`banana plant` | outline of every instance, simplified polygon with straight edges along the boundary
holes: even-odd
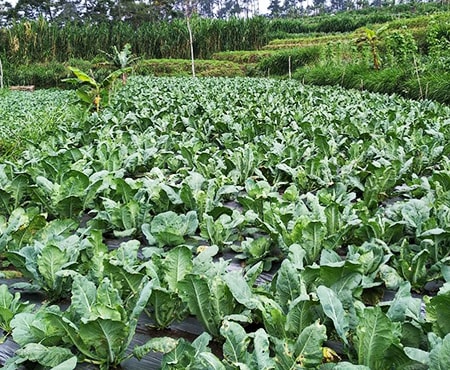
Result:
[[[111,92],[113,88],[115,80],[123,74],[128,72],[132,69],[130,67],[117,69],[102,80],[98,81],[92,76],[91,76],[77,68],[73,67],[67,67],[74,74],[76,78],[67,78],[62,81],[81,85],[77,90],[77,95],[81,101],[88,105],[89,108],[94,106],[97,113],[100,109],[100,107],[108,104]]]
[[[109,64],[117,68],[124,69],[128,68],[128,67],[140,58],[133,56],[131,49],[131,45],[128,43],[126,43],[121,51],[118,50],[117,46],[113,46],[113,53],[109,53],[102,51],[108,59],[108,64]],[[123,85],[125,85],[127,81],[127,71],[124,71],[121,75]]]
[[[388,27],[384,26],[376,30],[371,29],[367,27],[363,28],[364,34],[356,40],[357,45],[360,47],[365,44],[368,44],[370,48],[373,60],[373,66],[375,70],[379,70],[381,67],[381,60],[379,54],[379,50],[378,46],[380,41],[381,35]]]

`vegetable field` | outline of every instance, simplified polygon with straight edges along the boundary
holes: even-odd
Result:
[[[4,341],[16,343],[18,350],[6,361],[5,369],[69,369],[88,364],[102,369],[115,368],[132,356],[140,360],[152,352],[162,352],[161,369],[318,369],[325,370],[450,369],[450,108],[429,101],[415,102],[391,96],[334,88],[306,87],[292,80],[154,78],[134,77],[113,96],[110,106],[97,113],[69,115],[39,142],[30,142],[19,158],[0,163],[0,254],[4,284],[0,286],[0,324]],[[201,331],[195,339],[166,335],[174,325],[189,318],[197,321]],[[148,343],[130,347],[142,316],[150,321]],[[42,304],[33,305],[25,301],[30,291],[42,294]],[[261,274],[273,276],[268,282]]]

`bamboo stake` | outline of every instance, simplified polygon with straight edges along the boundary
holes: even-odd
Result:
[[[191,26],[190,22],[190,18],[192,14],[192,4],[189,2],[187,2],[186,7],[186,17],[189,36],[190,49],[191,59],[192,77],[196,78],[195,77],[195,63],[194,56],[193,39],[193,35]]]
[[[289,78],[290,80],[292,76],[291,67],[291,56],[289,56],[288,59],[288,66],[289,74]]]
[[[0,89],[3,89],[3,69],[1,59],[0,60]]]
[[[191,59],[192,77],[195,77],[195,64],[194,55],[193,40],[193,36],[191,27],[190,23],[190,19],[191,18],[187,17],[187,23],[189,35],[190,49]]]

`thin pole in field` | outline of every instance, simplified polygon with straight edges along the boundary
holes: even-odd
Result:
[[[290,80],[292,76],[291,67],[291,56],[289,56],[288,59],[288,66],[289,74],[289,78]]]
[[[186,17],[189,36],[190,51],[191,57],[192,77],[195,77],[195,65],[194,54],[193,39],[193,35],[190,20],[192,13],[192,9],[193,5],[191,1],[187,1],[186,4]]]
[[[1,59],[0,60],[0,89],[3,89],[3,71]]]

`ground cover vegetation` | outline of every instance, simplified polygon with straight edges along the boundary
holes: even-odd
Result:
[[[445,52],[445,29],[449,14],[441,13],[447,9],[446,4],[434,3],[418,3],[390,6],[384,4],[352,5],[356,10],[334,14],[304,15],[299,11],[306,9],[287,2],[283,6],[285,10],[277,15],[273,11],[270,17],[258,16],[239,18],[216,19],[206,18],[209,14],[202,12],[202,3],[196,3],[191,7],[197,6],[191,21],[194,32],[193,52],[196,59],[225,59],[240,63],[241,67],[218,63],[206,68],[203,74],[230,76],[244,72],[249,76],[287,74],[288,63],[284,62],[280,69],[280,56],[273,56],[273,60],[260,60],[274,54],[276,50],[295,59],[298,49],[308,49],[315,46],[321,50],[321,58],[309,60],[308,65],[314,64],[316,69],[302,71],[298,78],[320,84],[331,82],[322,80],[320,76],[338,75],[331,83],[338,83],[343,80],[346,86],[357,87],[363,86],[368,89],[377,90],[385,83],[385,78],[372,74],[371,66],[361,49],[366,49],[358,40],[367,29],[376,30],[385,29],[384,35],[377,35],[379,53],[384,67],[390,69],[390,75],[398,74],[395,92],[409,94],[413,97],[440,98],[435,91],[442,91],[445,86],[436,86],[438,75],[443,72],[430,62],[436,60],[436,48],[432,46],[437,42],[442,44],[439,60]],[[170,16],[166,14],[153,19],[150,11],[138,11],[127,2],[121,2],[116,9],[114,4],[93,5],[88,10],[75,3],[63,9],[71,9],[78,17],[66,18],[55,2],[38,8],[35,3],[19,2],[14,10],[4,10],[4,25],[0,33],[0,57],[4,65],[5,74],[4,78],[7,85],[33,84],[40,87],[61,86],[61,79],[68,76],[66,67],[78,62],[95,71],[100,77],[108,74],[104,67],[105,54],[100,51],[110,52],[129,43],[133,54],[141,58],[139,73],[167,74],[174,70],[167,59],[190,59],[190,43],[182,6],[171,6],[175,13]],[[402,32],[403,38],[413,37],[418,49],[409,45],[409,54],[415,52],[415,62],[405,61],[392,51],[397,48],[405,49],[406,44],[384,47],[387,36],[395,31]],[[345,78],[348,66],[361,65],[358,84]],[[445,28],[433,39],[433,22]],[[341,10],[345,8],[340,2],[332,2],[328,10]],[[97,10],[103,7],[110,9],[102,18]],[[331,65],[340,68],[330,71],[323,67]],[[184,74],[182,65],[174,74]],[[121,22],[113,22],[120,13],[122,17]],[[148,19],[141,19],[139,14],[147,13]],[[294,63],[291,65],[292,73],[299,64]],[[423,76],[423,81],[418,82],[417,74]],[[156,65],[155,58],[162,59]],[[145,63],[145,59],[151,59],[151,63]],[[20,13],[20,22],[15,20]],[[382,24],[389,22],[387,29]],[[352,9],[349,2],[346,9]],[[255,65],[259,60],[263,65]],[[236,53],[240,49],[243,54]]]
[[[79,115],[66,117],[52,126],[53,133],[40,141],[27,141],[20,156],[10,157],[0,165],[0,252],[3,277],[23,276],[25,280],[0,286],[0,326],[4,340],[16,342],[20,347],[3,368],[13,370],[37,365],[45,369],[74,369],[78,364],[91,363],[102,369],[114,368],[131,355],[142,359],[150,350],[163,352],[162,369],[392,369],[444,369],[450,366],[449,287],[450,179],[449,108],[430,101],[417,101],[338,88],[305,86],[294,80],[201,78],[158,78],[131,76],[99,110],[81,105]],[[191,315],[203,326],[203,332],[194,341],[156,336],[140,347],[128,349],[140,315],[148,315],[156,327],[164,328]],[[65,111],[65,102],[76,94],[44,91],[40,95],[2,91],[2,98],[20,101],[22,109],[35,105],[34,98],[53,100],[40,109]],[[43,305],[31,306],[19,294],[32,289],[44,294]],[[270,282],[257,279],[262,272],[271,270],[274,275]],[[29,110],[35,117],[28,120],[36,125],[42,112]],[[242,264],[231,268],[231,254]],[[221,348],[220,353],[211,350],[213,342]],[[7,125],[15,121],[13,116],[5,117]]]
[[[0,115],[1,119],[0,136],[0,155],[1,161],[14,158],[22,153],[28,142],[38,143],[56,128],[67,120],[78,115],[78,110],[73,108],[73,103],[78,100],[73,92],[49,91],[41,90],[37,91],[32,95],[19,92],[10,92],[6,90],[0,90]]]
[[[193,30],[193,50],[199,76],[248,76],[293,77],[305,83],[321,85],[328,84],[378,92],[395,93],[416,99],[432,99],[449,104],[448,83],[449,38],[448,5],[441,3],[415,3],[396,6],[364,6],[360,9],[335,14],[303,15],[296,11],[280,13],[281,18],[262,17],[218,19],[204,18],[199,4],[190,22]],[[40,87],[67,87],[62,80],[70,76],[68,66],[87,72],[91,70],[95,80],[101,81],[111,73],[111,65],[106,63],[106,55],[129,44],[132,55],[140,57],[134,65],[134,73],[161,76],[190,74],[190,45],[188,30],[181,6],[176,16],[149,21],[132,20],[133,12],[121,11],[127,20],[122,22],[107,22],[79,9],[83,23],[56,17],[51,18],[45,11],[37,9],[26,13],[29,20],[13,21],[14,17],[4,18],[8,25],[0,30],[0,56],[3,65],[5,85],[34,85]],[[109,17],[116,17],[112,9]],[[336,10],[341,6],[333,3]]]

